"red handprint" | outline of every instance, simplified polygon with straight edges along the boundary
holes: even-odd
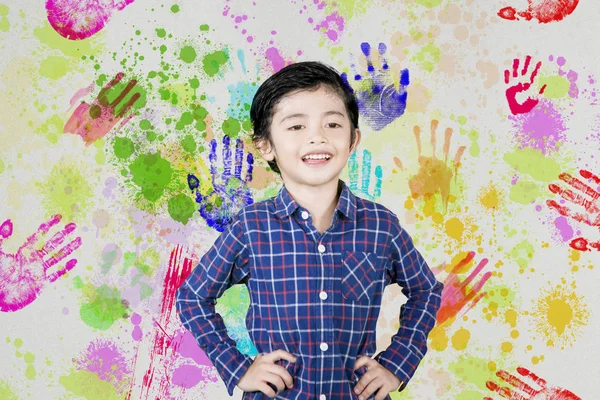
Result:
[[[522,82],[510,87],[506,91],[506,97],[511,111],[514,115],[526,113],[530,111],[538,104],[539,100],[528,97],[521,105],[516,99],[517,94],[528,90],[532,85],[542,63],[541,61],[537,63],[531,75],[529,82],[522,83]],[[518,77],[519,59],[515,58],[513,62],[512,78]],[[525,76],[529,67],[531,60],[531,56],[526,56],[525,63],[520,75]],[[510,79],[510,72],[508,69],[504,71],[505,83],[508,84]],[[544,92],[546,85],[543,85],[539,92],[540,95]]]
[[[569,189],[566,190],[555,184],[549,184],[549,189],[552,193],[559,194],[562,198],[582,207],[587,211],[587,215],[571,211],[568,207],[562,206],[554,200],[547,200],[547,206],[558,211],[561,215],[569,217],[575,220],[600,229],[600,203],[599,205],[600,192],[592,188],[578,179],[567,173],[561,173],[559,176],[560,179],[589,197],[588,199],[581,194],[576,193]],[[569,245],[576,250],[587,251],[594,248],[600,252],[600,241],[594,242],[590,242],[586,239],[582,237],[574,238]],[[580,170],[579,173],[583,178],[590,180],[600,185],[600,178],[591,172],[586,170]]]
[[[58,250],[54,252],[76,228],[76,223],[69,223],[61,230],[55,234],[39,250],[40,246],[36,246],[40,235],[46,235],[51,227],[59,223],[63,216],[56,214],[49,221],[41,224],[37,232],[30,236],[15,254],[6,254],[1,249],[3,240],[11,236],[13,232],[13,225],[10,219],[5,221],[0,225],[0,311],[7,312],[12,312],[20,310],[34,301],[41,292],[47,282],[53,282],[70,270],[77,264],[77,259],[69,259],[63,268],[48,274],[48,270],[70,255],[73,251],[81,246],[81,238],[78,237]]]
[[[582,399],[566,389],[548,386],[546,381],[524,367],[518,367],[517,372],[522,376],[530,379],[535,384],[541,389],[535,389],[517,377],[503,370],[499,370],[495,375],[525,394],[524,395],[508,387],[501,387],[491,381],[486,382],[486,387],[491,391],[498,393],[504,398],[516,400],[580,400]],[[483,400],[493,400],[489,396]]]
[[[456,317],[461,310],[468,306],[464,311],[465,313],[477,304],[486,293],[479,293],[488,279],[491,277],[491,272],[486,272],[479,281],[472,289],[468,290],[467,287],[488,263],[488,259],[484,258],[464,281],[461,282],[457,273],[475,257],[475,251],[470,251],[468,255],[456,264],[444,282],[444,288],[442,294],[442,303],[437,315],[436,322],[439,326],[451,318]],[[437,271],[443,270],[444,266],[440,266]]]
[[[515,16],[517,15],[529,21],[535,17],[540,23],[557,22],[563,19],[572,13],[578,5],[579,0],[528,0],[529,5],[527,10],[518,12],[512,7],[505,7],[499,10],[498,14],[501,18],[509,20],[520,20]]]
[[[107,95],[109,90],[122,80],[124,74],[120,72],[111,81],[100,90],[98,97],[91,106],[84,102],[79,105],[65,125],[63,132],[76,134],[80,136],[88,146],[96,140],[105,136],[123,117],[140,97],[140,93],[134,93],[131,97],[126,105],[120,108],[119,112],[115,112],[117,107],[134,87],[138,82],[132,79],[113,102],[109,103]],[[123,121],[122,126],[133,117],[133,113]]]

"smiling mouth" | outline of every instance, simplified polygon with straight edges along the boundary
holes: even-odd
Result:
[[[318,155],[311,155],[302,157],[302,161],[306,164],[316,166],[320,166],[326,164],[332,157],[331,155],[327,154],[320,154]]]

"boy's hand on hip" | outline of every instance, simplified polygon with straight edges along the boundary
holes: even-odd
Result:
[[[280,349],[270,353],[262,353],[257,355],[251,365],[239,381],[237,385],[240,389],[246,392],[252,392],[259,391],[272,398],[276,397],[276,392],[267,384],[270,383],[277,387],[277,394],[287,388],[292,388],[293,384],[293,379],[289,372],[282,366],[275,364],[276,361],[284,359],[291,362],[296,362],[296,357],[292,354],[284,350]]]
[[[359,395],[359,399],[363,400],[369,398],[373,393],[378,392],[374,398],[376,400],[384,400],[389,393],[398,389],[402,383],[392,372],[383,366],[377,361],[367,356],[360,356],[355,363],[354,370],[366,365],[367,371],[359,380],[354,389],[355,393]]]

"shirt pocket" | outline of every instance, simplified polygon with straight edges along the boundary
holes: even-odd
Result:
[[[353,251],[342,251],[342,265],[341,270],[342,274],[341,289],[343,298],[350,301],[363,302],[368,302],[372,301],[379,280],[377,267],[378,263],[378,258],[376,254],[372,253]]]

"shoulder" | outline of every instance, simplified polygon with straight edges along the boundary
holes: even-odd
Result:
[[[356,197],[356,201],[357,213],[360,218],[364,218],[375,219],[379,222],[386,222],[392,224],[398,224],[398,217],[392,210],[380,203],[359,197]]]

